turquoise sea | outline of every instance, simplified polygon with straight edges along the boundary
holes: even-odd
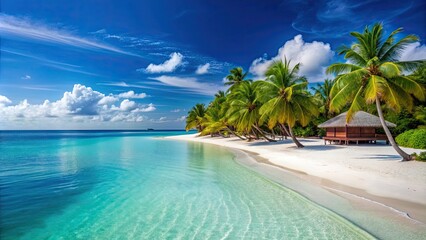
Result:
[[[0,131],[0,239],[197,239],[359,239],[372,238],[366,232],[343,218],[290,190],[267,179],[236,162],[234,154],[225,148],[197,143],[167,140],[161,137],[185,133],[180,131],[142,131],[130,132],[116,131]]]

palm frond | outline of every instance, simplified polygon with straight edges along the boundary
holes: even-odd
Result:
[[[380,60],[383,61],[397,61],[397,59],[405,48],[410,44],[418,41],[419,40],[417,36],[413,35],[407,35],[389,48],[383,55]]]
[[[336,92],[333,96],[330,102],[330,111],[333,112],[339,112],[348,102],[352,101],[353,97],[356,93],[357,90],[361,87],[361,83],[359,81],[358,83],[354,82],[355,83],[348,83],[341,87],[342,88],[333,87],[333,89],[337,89],[334,91]]]
[[[385,78],[392,78],[396,76],[400,75],[400,70],[397,64],[396,64],[392,62],[386,62],[382,64],[381,64],[379,68],[380,71]]]
[[[397,85],[403,89],[405,91],[410,94],[414,95],[417,99],[421,101],[425,101],[425,89],[418,83],[409,77],[403,76],[399,76],[389,79],[390,81],[391,82]]]
[[[362,68],[358,66],[353,64],[343,63],[333,63],[335,64],[331,64],[326,70],[326,73],[329,74],[334,74],[338,75],[339,74],[351,72]]]
[[[398,65],[402,70],[408,71],[412,71],[416,70],[416,69],[424,64],[426,64],[426,60],[417,60],[413,61],[395,61],[394,63]]]
[[[346,119],[346,123],[349,123],[353,118],[354,114],[358,111],[362,110],[365,104],[365,102],[362,96],[362,95],[364,91],[364,87],[360,87],[358,91],[354,97],[353,101],[351,102],[350,107],[347,113]]]

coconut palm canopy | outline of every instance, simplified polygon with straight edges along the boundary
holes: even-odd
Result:
[[[357,111],[353,116],[352,120],[348,123],[346,123],[346,120],[347,112],[345,112],[319,125],[317,126],[321,128],[347,127],[345,126],[352,127],[370,127],[381,128],[382,126],[379,117],[376,116],[363,111]],[[393,123],[386,121],[386,125],[389,127],[395,127],[397,126]]]

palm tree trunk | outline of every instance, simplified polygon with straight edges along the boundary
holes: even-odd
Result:
[[[264,134],[262,130],[256,126],[252,126],[259,132],[259,134],[269,142],[276,142],[276,140],[271,139],[266,136],[266,134]]]
[[[293,132],[291,127],[289,125],[289,129],[290,135],[292,139],[298,148],[302,148],[305,146],[299,142],[295,136]]]
[[[239,135],[228,127],[227,129],[233,134],[239,138],[239,139],[243,140],[247,140],[247,139],[242,137],[242,136]]]
[[[284,124],[279,124],[279,127],[280,125],[282,132],[283,130],[283,135],[285,138],[286,140],[288,135],[289,137],[290,135],[287,129]]]
[[[251,131],[253,135],[255,138],[256,141],[257,139],[258,141],[259,137],[256,131],[253,130],[255,129],[251,129]]]
[[[271,136],[275,141],[276,135],[276,134],[273,128],[271,130]]]
[[[405,152],[398,146],[393,137],[391,133],[386,124],[383,113],[381,107],[379,98],[376,95],[376,105],[379,116],[380,121],[388,139],[392,146],[399,155],[403,158],[402,161],[408,161],[412,159],[410,155]]]

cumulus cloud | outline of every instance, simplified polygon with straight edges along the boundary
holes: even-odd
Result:
[[[21,77],[21,79],[26,80],[30,80],[31,78],[31,76],[29,75],[25,75]]]
[[[176,87],[187,90],[187,91],[204,95],[212,95],[216,93],[217,91],[225,89],[223,88],[225,87],[214,84],[202,82],[199,82],[196,78],[190,77],[183,77],[169,76],[163,75],[155,78],[151,78],[151,79],[156,80],[164,84],[165,85]]]
[[[210,67],[210,63],[205,63],[207,64],[201,65],[198,66],[196,71],[195,73],[199,75],[205,74],[208,73]]]
[[[0,96],[0,107],[11,103],[13,102],[5,96],[1,95]]]
[[[136,102],[128,100],[129,99],[124,99],[126,100],[123,100],[120,104],[119,110],[124,111],[130,111],[136,109],[137,105]]]
[[[421,45],[420,42],[417,42],[409,44],[401,54],[400,59],[400,61],[404,61],[421,60],[425,60],[426,58],[426,45]]]
[[[132,111],[133,112],[149,112],[154,111],[156,110],[156,106],[155,108],[154,104],[150,103],[150,104],[140,107]]]
[[[278,51],[278,55],[270,59],[263,57],[255,59],[250,68],[250,72],[262,78],[267,69],[273,61],[283,61],[285,57],[294,65],[301,62],[300,73],[298,74],[307,76],[310,81],[315,82],[324,80],[325,76],[325,69],[330,63],[334,55],[334,53],[328,43],[314,41],[309,43],[304,41],[301,35],[297,35],[293,39],[286,42]]]
[[[145,118],[139,113],[148,112],[156,110],[155,106],[151,103],[147,105],[143,105],[127,99],[123,100],[118,107],[113,104],[120,99],[112,95],[107,95],[80,84],[75,84],[72,91],[64,93],[62,98],[53,102],[46,100],[41,104],[30,104],[26,99],[15,105],[10,105],[11,101],[6,97],[0,95],[0,120],[10,120],[23,119],[32,120],[50,118],[59,118],[57,119],[80,121],[84,120],[97,121],[141,121]]]
[[[133,91],[129,91],[127,92],[121,93],[117,95],[120,98],[129,98],[142,99],[148,96],[147,95],[146,93],[140,93],[138,94]]]
[[[156,73],[171,72],[175,71],[176,68],[182,64],[183,56],[183,55],[177,52],[173,52],[175,53],[170,54],[170,59],[166,60],[164,63],[160,64],[157,65],[152,63],[148,65],[148,66],[145,70],[146,72],[151,73]],[[141,69],[138,69],[138,71],[141,71]]]
[[[118,98],[111,95],[103,97],[101,100],[99,100],[98,104],[105,105],[109,105],[113,103],[114,103],[119,100]]]

